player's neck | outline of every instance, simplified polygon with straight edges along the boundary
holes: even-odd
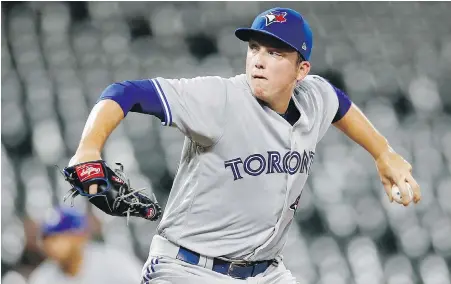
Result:
[[[81,269],[83,261],[83,250],[81,249],[76,251],[71,256],[71,257],[66,260],[62,265],[62,269],[66,275],[73,277],[77,275]]]
[[[282,115],[286,113],[288,109],[289,104],[293,93],[293,90],[290,90],[276,97],[279,98],[275,100],[267,103],[270,108],[274,111]]]
[[[283,102],[276,102],[273,104],[269,104],[269,107],[276,112],[281,115],[285,114],[287,112],[289,103],[289,100],[287,101],[284,100]]]

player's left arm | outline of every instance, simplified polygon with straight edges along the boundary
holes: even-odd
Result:
[[[338,100],[338,110],[333,121],[333,125],[366,150],[374,158],[377,169],[390,202],[394,201],[391,192],[393,185],[397,185],[402,195],[403,205],[406,206],[410,203],[408,189],[406,183],[407,181],[413,190],[413,200],[416,204],[420,201],[421,197],[420,187],[412,175],[412,166],[400,155],[393,150],[388,141],[374,126],[358,107],[354,104],[344,92],[334,87]]]

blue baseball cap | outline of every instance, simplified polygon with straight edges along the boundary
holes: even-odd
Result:
[[[41,225],[41,233],[42,237],[57,234],[69,232],[77,233],[81,233],[86,231],[87,227],[87,219],[85,215],[78,211],[74,208],[62,207],[58,207],[60,208],[55,208],[49,211],[45,219]]]
[[[287,44],[300,53],[305,60],[309,60],[313,44],[313,37],[312,32],[308,23],[297,11],[287,8],[273,8],[262,13],[255,18],[251,27],[249,28],[240,28],[235,31],[235,35],[241,40],[248,41],[253,33],[259,33],[269,35]]]

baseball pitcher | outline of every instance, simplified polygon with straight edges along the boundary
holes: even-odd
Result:
[[[101,158],[101,151],[108,137],[130,111],[157,116],[164,126],[178,128],[185,136],[180,165],[163,216],[151,245],[148,259],[142,270],[142,283],[296,283],[294,277],[284,265],[281,255],[304,185],[311,171],[315,158],[317,145],[332,124],[366,150],[372,156],[390,202],[394,201],[390,189],[398,185],[403,198],[401,203],[406,206],[411,202],[417,203],[420,199],[420,189],[412,175],[412,166],[393,150],[387,140],[378,132],[346,94],[321,77],[309,74],[311,65],[309,61],[313,47],[312,32],[306,20],[295,10],[284,8],[273,8],[258,15],[250,28],[238,28],[234,34],[241,40],[248,42],[246,61],[246,73],[229,78],[211,76],[186,79],[155,78],[114,83],[107,87],[92,110],[85,126],[80,143],[65,172],[76,193],[89,197],[108,214],[141,216],[153,220],[159,216],[158,203],[127,186],[123,187],[123,177],[105,174],[112,171]],[[413,198],[409,199],[408,184],[413,189]]]

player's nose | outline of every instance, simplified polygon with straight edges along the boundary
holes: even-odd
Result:
[[[264,67],[262,63],[258,62],[256,62],[254,66],[258,69],[264,69]]]
[[[265,67],[265,61],[262,55],[259,54],[255,56],[254,66],[258,69],[264,69]]]

